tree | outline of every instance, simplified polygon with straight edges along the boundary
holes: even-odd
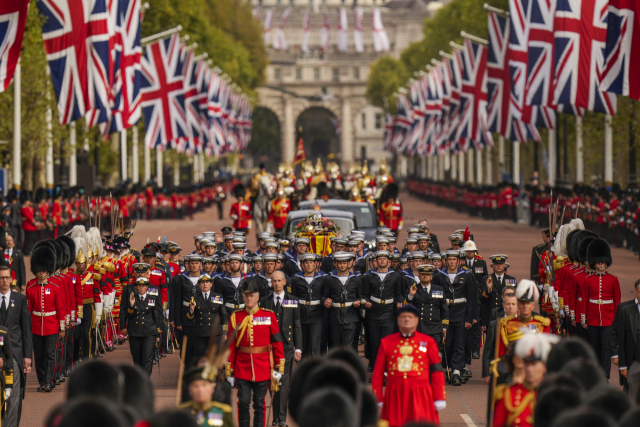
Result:
[[[367,87],[366,95],[372,104],[395,112],[395,103],[393,99],[393,93],[400,87],[404,86],[409,76],[403,63],[400,61],[389,56],[384,56],[372,64]],[[385,98],[387,98],[388,106],[385,106]]]

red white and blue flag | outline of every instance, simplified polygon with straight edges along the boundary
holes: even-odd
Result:
[[[182,50],[185,52],[183,77],[184,81],[184,98],[185,108],[186,130],[187,135],[178,142],[177,149],[179,153],[185,152],[190,155],[194,155],[203,137],[200,116],[200,98],[201,94],[197,79],[195,55],[193,50],[186,51]]]
[[[385,151],[392,151],[392,145],[394,126],[394,117],[390,113],[385,111],[385,124],[384,128],[383,147]]]
[[[411,107],[405,93],[399,93],[396,99],[397,112],[392,144],[394,151],[399,154],[405,153],[407,151],[409,138],[408,137],[413,121]]]
[[[0,92],[4,92],[11,83],[20,55],[29,5],[29,0],[12,0],[0,2]]]
[[[457,131],[460,121],[460,100],[462,85],[462,73],[461,69],[462,65],[462,52],[458,49],[454,49],[452,53],[453,59],[445,58],[445,68],[447,71],[451,84],[450,104],[449,127],[447,140],[449,141],[449,152],[456,153],[460,151],[460,147],[457,138]]]
[[[220,156],[225,148],[225,138],[223,122],[223,99],[226,83],[215,69],[211,75],[209,80],[207,100],[208,98],[208,113],[210,120],[210,140],[204,152],[209,156],[213,155]]]
[[[109,51],[108,13],[105,0],[40,0],[37,4],[45,22],[42,27],[43,37],[52,80],[58,103],[58,110],[61,124],[67,124],[82,117],[91,109],[106,110],[109,106],[104,104],[110,90],[108,78],[110,64]]]
[[[607,35],[605,53],[605,64],[602,72],[600,89],[609,92],[628,96],[636,100],[640,100],[640,60],[640,4],[635,0],[609,0],[608,4],[607,29]]]
[[[163,150],[171,144],[172,147],[176,145],[180,139],[187,137],[187,127],[184,98],[183,69],[181,54],[181,46],[178,33],[167,38],[156,41],[147,46],[141,61],[142,71],[141,104],[145,119],[145,126],[146,130],[145,141],[147,147]]]
[[[415,154],[419,148],[419,143],[424,132],[425,114],[425,97],[421,83],[421,79],[417,79],[411,84],[409,93],[411,106],[411,127],[408,134],[407,151],[411,154]]]

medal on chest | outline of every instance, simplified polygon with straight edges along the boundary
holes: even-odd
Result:
[[[254,326],[263,325],[271,325],[271,317],[254,317],[253,320],[253,324]]]
[[[51,292],[49,288],[45,288],[45,295],[50,295]]]
[[[223,424],[222,414],[215,412],[210,412],[209,411],[207,424],[210,426],[222,426]]]
[[[149,294],[155,296],[159,295],[158,294],[158,289],[152,288],[149,289]]]
[[[153,299],[149,299],[148,302],[148,306],[155,306],[155,300]]]
[[[223,301],[222,297],[218,296],[212,296],[211,299],[212,302],[216,304],[222,304],[223,302]]]
[[[403,372],[408,372],[412,370],[414,357],[410,355],[413,353],[413,347],[410,345],[403,345],[399,347],[399,352],[402,356],[398,358],[397,367],[398,365],[398,371]]]

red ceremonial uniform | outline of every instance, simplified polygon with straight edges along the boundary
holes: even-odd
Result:
[[[385,201],[381,206],[380,213],[380,225],[385,226],[389,228],[394,231],[397,231],[399,227],[403,225],[402,212],[402,208],[400,204],[394,202],[390,203]]]
[[[71,321],[75,321],[79,314],[82,310],[83,301],[82,294],[82,287],[80,283],[80,278],[71,268],[63,275],[67,276],[70,287],[69,292],[71,315]]]
[[[287,218],[288,214],[291,210],[291,204],[288,198],[283,199],[276,199],[272,201],[271,206],[271,210],[269,216],[269,222],[272,222],[276,230],[279,230],[283,228]]]
[[[65,330],[65,309],[64,304],[63,291],[58,284],[50,280],[43,284],[38,283],[37,277],[28,282],[26,289],[26,294],[29,310],[31,314],[32,334],[42,336],[57,334],[60,330]]]
[[[534,416],[537,397],[537,392],[525,384],[513,384],[511,385],[503,384],[496,387],[495,395],[496,403],[494,412],[493,427],[532,427],[534,424]]]
[[[230,217],[236,216],[233,223],[233,227],[238,230],[248,228],[251,222],[252,216],[251,211],[251,207],[250,203],[242,201],[244,202],[237,202],[232,205],[230,211]]]
[[[442,368],[438,345],[434,339],[427,335],[416,331],[413,336],[405,338],[399,332],[389,335],[381,340],[372,378],[372,390],[378,401],[383,402],[382,411],[380,417],[388,422],[391,427],[401,426],[409,422],[428,422],[439,425],[439,418],[433,402],[446,399],[444,374]],[[383,386],[386,372],[386,388],[383,395]]]
[[[546,317],[536,315],[531,317],[528,321],[524,321],[520,318],[514,315],[510,315],[499,319],[497,324],[498,336],[497,346],[494,357],[499,358],[508,353],[511,347],[512,343],[516,341],[522,337],[521,327],[529,330],[541,333],[550,333],[550,319]]]
[[[619,282],[617,277],[605,272],[601,274],[597,272],[586,277],[584,281],[582,306],[580,319],[581,323],[590,326],[604,327],[612,325],[617,308],[621,299],[621,294]]]
[[[165,305],[168,301],[167,279],[164,270],[155,265],[150,271],[150,275],[149,280],[151,285],[158,287],[160,291],[160,295],[163,305],[163,309],[165,309]]]
[[[584,299],[584,284],[585,280],[589,275],[593,274],[593,271],[588,272],[585,270],[583,270],[575,275],[574,276],[573,283],[574,289],[576,309],[575,315],[579,324],[581,322],[584,307],[583,303]]]
[[[273,369],[278,369],[280,373],[284,372],[285,357],[282,343],[279,336],[279,327],[275,312],[257,306],[251,314],[247,309],[235,311],[229,318],[229,337],[236,329],[235,344],[229,345],[230,353],[227,369],[227,377],[234,377],[238,379],[255,382],[267,381],[271,379]],[[270,348],[273,352],[274,366],[270,366]]]
[[[82,299],[83,304],[101,303],[100,280],[101,277],[99,273],[95,273],[88,270],[78,275],[81,289]]]
[[[37,227],[35,223],[35,209],[31,206],[23,206],[20,212],[22,219],[22,227],[24,231],[37,231]]]
[[[577,296],[575,278],[576,276],[584,271],[584,267],[578,264],[577,266],[570,268],[565,278],[565,291],[568,297],[568,300],[565,300],[565,306],[568,306],[571,315],[571,319],[575,321],[576,317],[577,305]]]
[[[180,265],[178,263],[171,261],[168,262],[168,263],[170,267],[173,278],[182,272]]]

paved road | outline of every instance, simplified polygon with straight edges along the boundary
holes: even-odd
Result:
[[[526,225],[503,221],[487,221],[423,202],[404,193],[401,197],[405,214],[405,224],[409,226],[423,218],[428,218],[431,232],[437,234],[442,249],[447,249],[447,237],[455,230],[469,226],[480,252],[485,258],[496,253],[508,254],[511,266],[509,273],[519,279],[528,278],[531,249],[542,240],[540,231]],[[467,384],[460,387],[447,387],[447,408],[440,413],[442,426],[480,426],[486,424],[486,387],[480,377],[480,360],[474,360],[472,366],[474,376]],[[140,249],[148,239],[154,240],[161,236],[167,235],[169,239],[177,242],[183,249],[183,254],[191,251],[193,247],[193,236],[208,230],[218,230],[224,225],[231,225],[229,220],[218,221],[215,209],[196,214],[194,220],[139,222],[132,240],[132,246]],[[35,372],[29,376],[23,415],[23,427],[40,427],[51,409],[64,400],[66,386],[57,387],[52,393],[36,393]],[[161,379],[156,366],[151,377],[156,391],[156,408],[171,408],[175,403],[179,361],[178,355],[174,353],[161,361]],[[611,273],[619,277],[622,288],[623,300],[631,299],[633,294],[633,284],[640,276],[640,261],[628,251],[614,248]],[[126,344],[109,353],[102,359],[112,363],[130,363],[130,354]],[[255,235],[249,238],[249,248],[255,248]]]

